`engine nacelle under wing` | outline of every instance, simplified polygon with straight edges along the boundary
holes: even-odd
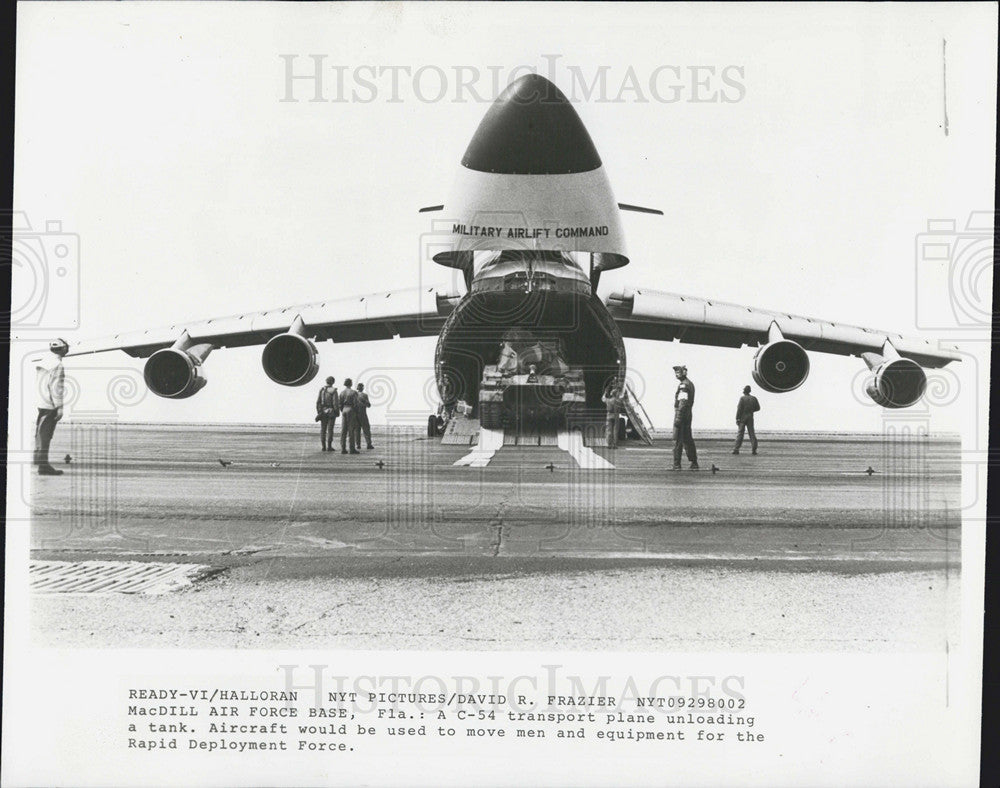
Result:
[[[806,351],[796,342],[786,339],[778,339],[760,347],[754,355],[752,377],[763,390],[773,393],[782,393],[794,390],[803,384],[809,374],[810,364]]]
[[[183,399],[193,396],[208,383],[200,369],[201,365],[213,348],[208,344],[189,346],[187,339],[183,338],[172,347],[162,349],[152,354],[144,366],[144,379],[148,388],[155,394],[164,398]]]
[[[272,381],[285,386],[300,386],[311,382],[319,372],[318,350],[312,341],[296,331],[294,326],[292,331],[273,337],[264,347],[261,361],[264,371]]]
[[[900,357],[889,358],[873,353],[863,353],[862,357],[872,371],[872,376],[866,384],[866,394],[880,406],[888,408],[904,408],[914,405],[923,395],[927,385],[926,373],[914,360]]]

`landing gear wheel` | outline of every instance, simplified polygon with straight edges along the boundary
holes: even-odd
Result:
[[[618,441],[624,441],[626,438],[626,431],[627,433],[626,425],[627,421],[623,418],[619,418],[618,422],[617,437]]]
[[[435,414],[428,417],[427,428],[427,437],[432,438],[438,436],[438,418]]]

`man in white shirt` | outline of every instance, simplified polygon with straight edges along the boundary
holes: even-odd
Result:
[[[44,476],[53,476],[62,475],[62,471],[51,466],[48,459],[48,451],[57,423],[63,416],[64,392],[64,369],[62,360],[70,348],[64,339],[55,339],[48,345],[51,353],[35,361],[38,414],[36,421],[34,463],[38,469],[38,474]]]

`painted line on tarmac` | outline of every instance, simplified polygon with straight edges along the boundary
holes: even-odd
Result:
[[[584,445],[582,434],[578,431],[568,431],[564,430],[557,433],[557,447],[570,455],[578,467],[586,469],[615,469],[614,465]],[[497,451],[504,447],[505,432],[501,430],[484,429],[480,430],[479,441],[475,449],[453,463],[453,466],[485,467],[493,458]]]
[[[479,434],[479,440],[476,448],[452,464],[455,466],[486,467],[494,455],[504,444],[504,430],[481,428]]]
[[[589,448],[584,445],[582,433],[576,430],[570,431],[562,430],[558,432],[557,441],[558,447],[568,453],[574,460],[580,468],[591,469],[615,469],[614,465]]]

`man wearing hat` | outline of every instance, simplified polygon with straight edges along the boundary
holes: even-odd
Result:
[[[48,459],[49,448],[57,423],[63,416],[64,392],[64,369],[62,360],[69,350],[68,342],[60,338],[49,343],[50,354],[35,360],[38,415],[36,420],[35,447],[33,462],[38,469],[38,474],[44,476],[62,475],[62,471],[51,466]]]
[[[357,383],[357,423],[358,427],[363,434],[369,450],[374,448],[371,438],[371,429],[367,411],[371,406],[370,398],[364,389],[364,383]],[[360,434],[356,432],[356,438],[357,448],[360,449]]]
[[[360,425],[357,419],[358,394],[352,387],[353,381],[348,377],[344,382],[344,387],[339,394],[342,419],[340,441],[342,454],[360,454],[357,447],[360,442]],[[350,450],[348,453],[348,439]]]
[[[693,384],[687,377],[687,367],[682,365],[672,367],[679,382],[675,395],[675,412],[673,430],[674,443],[673,458],[673,470],[681,470],[681,464],[682,448],[686,453],[689,461],[691,470],[698,470],[697,453],[691,430],[693,405],[695,393],[695,388]]]
[[[605,442],[607,447],[614,449],[618,447],[618,436],[620,417],[623,406],[623,401],[620,389],[616,382],[612,381],[608,385],[602,398],[606,406],[606,419]]]
[[[319,391],[316,404],[317,414],[316,419],[321,425],[321,439],[322,451],[332,451],[335,447],[335,426],[337,417],[340,411],[340,405],[338,392],[335,386],[335,378],[327,376],[325,384]]]
[[[744,437],[744,433],[748,431],[753,456],[757,454],[758,444],[754,427],[754,413],[760,410],[760,405],[758,399],[750,393],[752,388],[748,385],[743,388],[743,396],[739,399],[736,415],[736,423],[738,427],[738,432],[735,445],[732,451],[734,455],[739,453]]]

